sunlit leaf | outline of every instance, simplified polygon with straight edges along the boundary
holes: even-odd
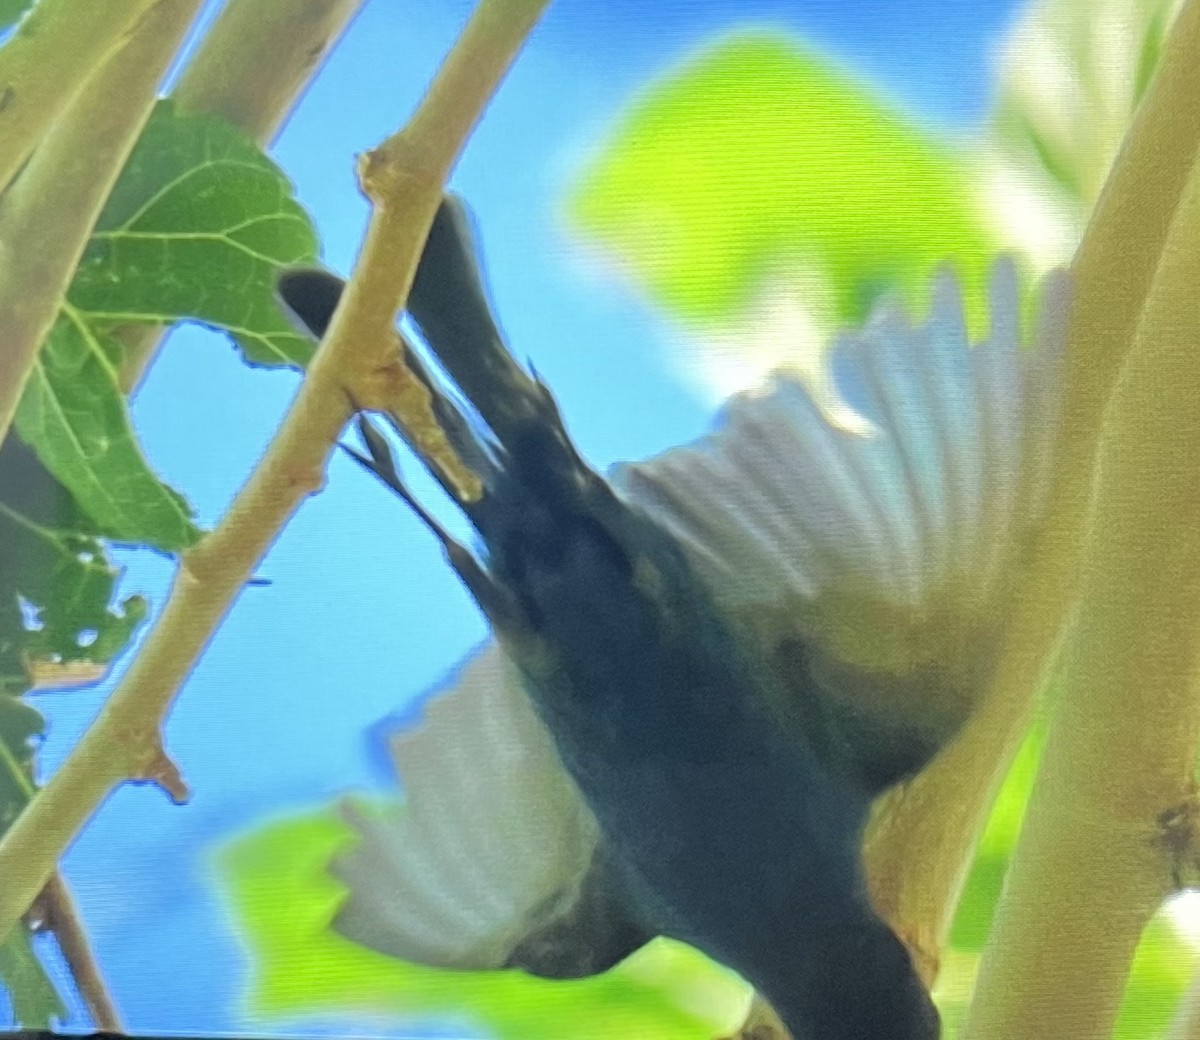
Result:
[[[279,312],[273,291],[280,266],[314,260],[317,240],[309,219],[293,198],[288,180],[254,143],[233,127],[213,117],[180,114],[164,101],[151,118],[105,208],[69,292],[67,304],[40,355],[18,412],[18,429],[108,539],[176,551],[194,543],[199,535],[186,502],[156,478],[139,449],[120,387],[121,346],[110,333],[114,325],[165,324],[192,317],[229,331],[251,362],[276,365],[302,365],[311,353],[311,342],[295,332]]]
[[[693,951],[664,941],[656,942],[607,974],[589,979],[561,982],[536,979],[515,971],[483,973],[448,972],[405,964],[353,944],[327,928],[344,891],[326,872],[331,857],[350,839],[350,829],[330,813],[276,822],[232,842],[217,857],[223,886],[253,957],[250,1012],[277,1020],[311,1016],[327,1021],[333,1016],[403,1025],[433,1020],[457,1022],[505,1040],[615,1040],[652,1036],[659,1040],[707,1040],[735,1023],[747,997],[743,985]]]
[[[195,543],[200,533],[191,522],[191,509],[181,497],[159,481],[147,463],[134,436],[114,360],[118,348],[104,334],[88,326],[73,309],[67,308],[56,324],[35,365],[18,409],[17,427],[24,439],[36,446],[40,459],[63,484],[71,489],[77,503],[110,539],[174,551]]]
[[[899,289],[918,301],[932,265],[949,259],[964,273],[973,320],[980,315],[984,269],[994,250],[978,214],[969,165],[912,120],[824,58],[784,33],[750,32],[726,38],[652,85],[632,106],[586,168],[570,199],[571,221],[646,292],[678,320],[736,342],[746,313],[771,309],[774,297],[798,295],[821,339],[841,325],[860,321],[882,289]],[[803,341],[805,330],[791,318],[795,339]],[[790,344],[783,343],[773,361],[783,360]],[[757,363],[747,348],[741,364]]]
[[[24,692],[30,685],[30,668],[40,662],[53,662],[65,667],[73,662],[107,662],[127,644],[147,607],[137,596],[113,606],[117,570],[109,562],[95,523],[80,509],[68,491],[43,466],[17,436],[10,434],[0,449],[0,694]]]
[[[1200,964],[1200,956],[1172,924],[1167,914],[1160,913],[1145,930],[1135,956],[1120,1013],[1113,1035],[1114,1040],[1140,1040],[1161,1035],[1174,1016],[1180,1000]]]
[[[68,295],[71,305],[87,323],[171,322],[189,317],[230,332],[251,363],[300,366],[311,356],[312,343],[292,328],[275,304],[275,284],[279,267],[316,260],[317,238],[307,215],[293,197],[291,184],[281,170],[242,132],[215,117],[177,113],[169,102],[162,102],[144,131],[101,217]]]
[[[45,1030],[50,1028],[54,1019],[61,1020],[65,1013],[65,1009],[54,987],[31,947],[30,937],[23,928],[15,928],[10,935],[0,946],[0,982],[10,994],[15,1019],[24,1028]]]

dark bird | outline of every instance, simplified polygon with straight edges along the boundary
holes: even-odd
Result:
[[[987,679],[1002,627],[1016,560],[1040,511],[1066,289],[1052,279],[1037,350],[1021,350],[1016,275],[1008,263],[993,271],[991,338],[971,349],[953,277],[937,278],[929,322],[913,327],[895,305],[882,306],[864,331],[832,349],[838,390],[866,421],[854,432],[836,428],[795,376],[778,375],[764,392],[735,398],[708,439],[603,477],[578,454],[548,387],[513,360],[490,313],[463,207],[447,198],[434,222],[408,305],[427,349],[404,345],[457,451],[483,480],[482,498],[459,505],[479,538],[474,548],[455,543],[408,493],[378,428],[362,422],[368,453],[358,458],[423,515],[491,625],[496,641],[468,662],[448,690],[431,699],[421,725],[393,740],[406,803],[392,818],[354,818],[363,840],[336,865],[350,892],[335,925],[353,939],[403,959],[454,968],[517,968],[562,979],[604,971],[659,934],[687,942],[746,977],[771,1003],[796,1040],[935,1040],[940,1020],[904,946],[870,906],[860,844],[872,799],[920,769],[959,728]],[[288,271],[279,284],[284,303],[320,338],[336,306],[341,283],[326,271]]]

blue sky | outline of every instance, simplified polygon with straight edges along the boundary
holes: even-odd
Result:
[[[259,569],[272,584],[247,590],[189,681],[167,728],[168,745],[195,792],[188,808],[174,808],[156,790],[128,787],[116,793],[65,859],[95,946],[131,1030],[211,1034],[247,1028],[237,1012],[246,963],[212,884],[205,855],[214,843],[271,814],[310,806],[348,789],[384,782],[366,737],[369,726],[431,685],[484,633],[484,625],[423,528],[356,468],[340,457],[331,468],[328,490],[305,506]],[[723,30],[752,23],[783,26],[830,52],[928,124],[950,135],[967,132],[986,112],[991,54],[1015,4],[968,0],[557,0],[483,122],[453,179],[478,216],[495,304],[519,356],[530,358],[557,394],[580,447],[599,465],[650,453],[703,432],[711,414],[669,367],[666,324],[632,295],[591,279],[559,217],[559,202],[580,162],[647,81]],[[274,149],[322,232],[327,263],[342,271],[352,263],[367,212],[354,183],[352,156],[377,142],[402,121],[472,6],[465,0],[371,0]],[[174,334],[134,404],[134,417],[149,456],[164,477],[188,496],[205,524],[214,523],[250,470],[296,388],[292,374],[247,371],[222,339],[196,328]],[[41,760],[52,770],[95,712],[109,686],[40,700],[53,725]],[[126,589],[162,603],[172,570],[169,560],[126,552]]]

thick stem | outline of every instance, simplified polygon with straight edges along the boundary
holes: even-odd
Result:
[[[917,780],[894,793],[877,812],[867,839],[868,866],[876,905],[916,952],[928,979],[934,974],[979,834],[1001,782],[1027,726],[1031,706],[1076,600],[1084,536],[1091,496],[1095,449],[1109,395],[1129,349],[1171,222],[1200,143],[1200,0],[1187,0],[1177,18],[1157,74],[1121,149],[1073,264],[1074,301],[1069,337],[1063,417],[1046,522],[1036,543],[990,690],[959,738]]]
[[[398,384],[417,382],[404,371],[394,350],[394,320],[412,280],[419,250],[441,197],[443,185],[470,132],[548,0],[482,0],[407,131],[387,141],[368,163],[367,189],[377,207],[360,258],[332,326],[313,359],[297,397],[262,460],[217,528],[184,557],[165,608],[126,676],[64,763],[0,841],[0,937],[8,932],[41,889],[62,852],[102,801],[124,780],[170,775],[157,732],[178,690],[267,549],[306,496],[319,489],[329,455],[351,413],[350,396],[367,404]]]
[[[1079,613],[1038,776],[981,970],[963,1038],[1045,1035],[1065,1040],[1110,1036],[1140,933],[1174,885],[1181,853],[1191,854],[1197,811],[1192,775],[1200,738],[1200,703],[1196,687],[1200,650],[1200,471],[1195,464],[1200,438],[1200,371],[1195,352],[1200,330],[1200,175],[1198,165],[1173,223],[1130,355],[1112,400],[1099,459],[1095,512],[1087,544]]]
[[[22,21],[11,40],[0,50],[0,192],[7,188],[41,140],[46,130],[78,95],[91,75],[139,28],[138,21],[163,0],[107,0],[103,3],[78,4],[77,0],[40,0],[35,9]]]
[[[249,134],[262,146],[271,142],[365,0],[229,0],[180,77],[171,95],[181,110],[220,116]],[[125,349],[120,381],[126,393],[134,391],[156,354],[165,330],[154,325],[131,325],[117,333]]]
[[[157,89],[203,0],[158,0],[118,52],[86,82],[86,87],[55,123],[40,127],[41,142],[20,175],[0,201],[0,351],[0,442],[4,440],[39,350],[60,309],[66,291],[99,214],[154,104]],[[87,12],[105,5],[76,6]]]

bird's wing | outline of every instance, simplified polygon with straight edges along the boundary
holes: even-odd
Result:
[[[922,764],[964,718],[986,673],[1018,561],[1042,509],[1057,418],[1068,286],[1064,274],[1050,275],[1042,285],[1040,322],[1029,347],[1022,343],[1022,304],[1015,267],[1005,259],[993,268],[990,287],[990,332],[982,343],[970,345],[959,288],[950,272],[936,276],[928,319],[914,326],[896,303],[882,303],[863,329],[836,340],[829,357],[834,384],[858,420],[822,411],[799,380],[781,373],[765,392],[743,394],[731,400],[715,432],[698,442],[614,471],[613,483],[682,539],[706,583],[732,615],[757,633],[790,680],[791,712],[810,722],[813,712],[838,715],[852,744],[857,744],[872,785],[884,786]]]
[[[448,686],[429,701],[419,726],[393,735],[390,749],[404,789],[404,802],[383,816],[348,810],[361,840],[334,864],[334,872],[349,889],[334,926],[353,941],[406,960],[444,968],[481,970],[517,967],[548,977],[575,977],[607,969],[651,938],[627,920],[605,866],[596,823],[558,758],[548,732],[536,716],[516,672],[495,643],[470,657]]]

